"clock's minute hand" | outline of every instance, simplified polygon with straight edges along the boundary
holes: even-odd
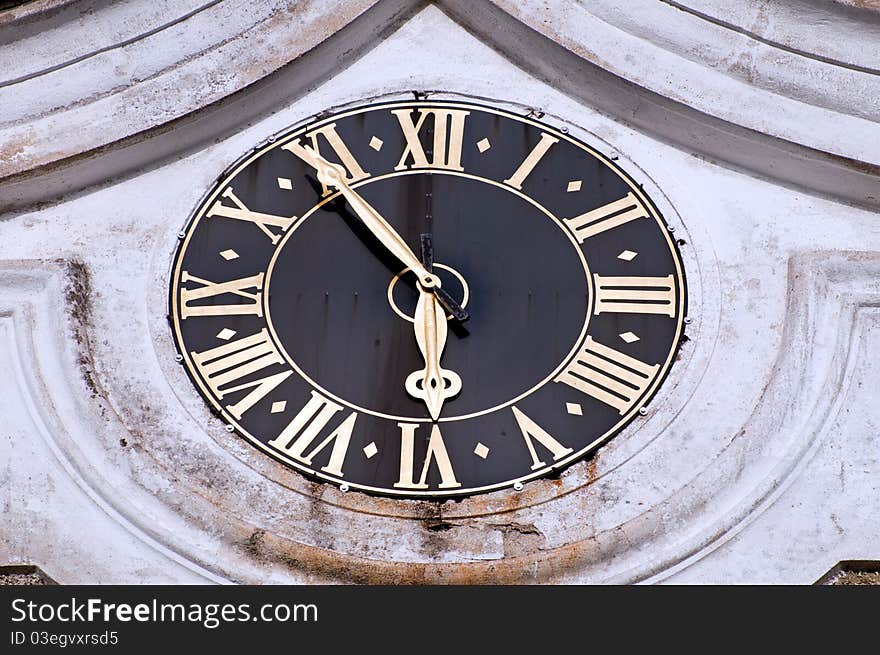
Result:
[[[409,247],[406,242],[374,208],[347,184],[345,170],[342,166],[328,161],[311,148],[293,141],[285,147],[316,169],[318,178],[321,183],[338,189],[364,224],[383,245],[408,268],[416,275],[421,286],[433,292],[444,307],[461,322],[467,320],[468,314],[450,295],[440,289],[441,285],[440,279],[426,269]]]

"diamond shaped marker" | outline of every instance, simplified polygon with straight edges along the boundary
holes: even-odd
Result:
[[[581,405],[576,403],[566,403],[566,409],[569,414],[578,416],[582,416],[583,414]]]
[[[278,177],[277,182],[279,188],[286,190],[292,190],[292,183],[290,179],[286,178]]]
[[[362,449],[366,457],[369,459],[377,454],[378,450],[374,442],[372,442]]]
[[[638,253],[628,250],[623,250],[616,258],[626,261],[632,261],[636,257]]]
[[[581,190],[582,182],[581,180],[573,180],[568,182],[567,188],[567,192],[576,192]]]
[[[272,414],[284,412],[286,408],[286,401],[277,401],[272,403],[270,411]]]
[[[474,450],[474,454],[482,459],[486,459],[489,452],[489,448],[482,444],[478,442]]]
[[[632,332],[628,331],[619,335],[621,339],[628,343],[633,343],[640,340],[638,336]]]
[[[487,138],[484,138],[478,141],[476,145],[480,153],[482,153],[491,148],[491,144]]]
[[[238,253],[232,249],[227,249],[219,253],[221,257],[222,257],[227,261],[233,260],[239,257]]]
[[[369,146],[373,149],[378,152],[382,147],[384,142],[380,139],[374,136],[373,136],[369,142]]]
[[[236,331],[227,328],[223,328],[216,336],[217,338],[223,340],[228,340],[236,335]]]

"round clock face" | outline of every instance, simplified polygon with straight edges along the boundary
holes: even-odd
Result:
[[[422,101],[371,105],[333,115],[270,140],[239,161],[206,196],[183,234],[172,275],[171,308],[174,336],[190,376],[204,397],[233,429],[264,452],[306,474],[347,488],[398,496],[456,496],[514,486],[565,467],[611,438],[639,412],[665,376],[681,337],[686,300],[682,263],[664,221],[644,191],[603,155],[565,133],[529,118],[470,103]]]

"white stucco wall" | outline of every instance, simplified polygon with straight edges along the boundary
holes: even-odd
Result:
[[[612,2],[349,2],[89,3],[72,0],[26,16],[27,5],[0,15],[0,360],[5,393],[0,394],[0,563],[35,563],[60,582],[813,582],[841,559],[880,559],[880,402],[880,215],[880,100],[878,11],[831,2],[725,3],[640,0],[624,13]],[[682,356],[645,416],[560,479],[446,504],[379,499],[308,482],[224,431],[177,365],[165,315],[170,263],[179,231],[201,196],[226,166],[270,135],[332,107],[409,95],[416,89],[437,97],[488,100],[524,113],[540,107],[545,119],[604,149],[649,190],[680,237],[688,276],[690,325]],[[845,26],[849,40],[826,38]]]

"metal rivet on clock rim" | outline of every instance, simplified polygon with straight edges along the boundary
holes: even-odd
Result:
[[[670,224],[667,228],[669,232],[674,232],[675,230],[675,226],[671,225]]]
[[[513,484],[513,489],[516,491],[520,491],[522,490],[524,486],[522,482],[518,481]]]
[[[648,411],[646,407],[641,407],[638,411],[639,414],[643,416],[645,416],[648,412]]]
[[[183,361],[183,355],[179,354],[176,354],[175,357],[175,361],[179,363]]]
[[[566,126],[562,126],[561,128],[560,126],[560,132],[564,134],[568,134],[569,130],[570,129]]]
[[[347,483],[342,483],[339,488],[342,493],[348,492],[350,487]]]
[[[177,235],[177,236],[179,239],[183,239],[186,237],[186,233],[183,231],[179,231]]]
[[[692,321],[693,320],[689,317],[685,317],[683,320],[683,323],[686,324],[690,324]]]
[[[232,424],[227,424],[225,427],[226,431],[231,433],[234,432],[235,428]]]

